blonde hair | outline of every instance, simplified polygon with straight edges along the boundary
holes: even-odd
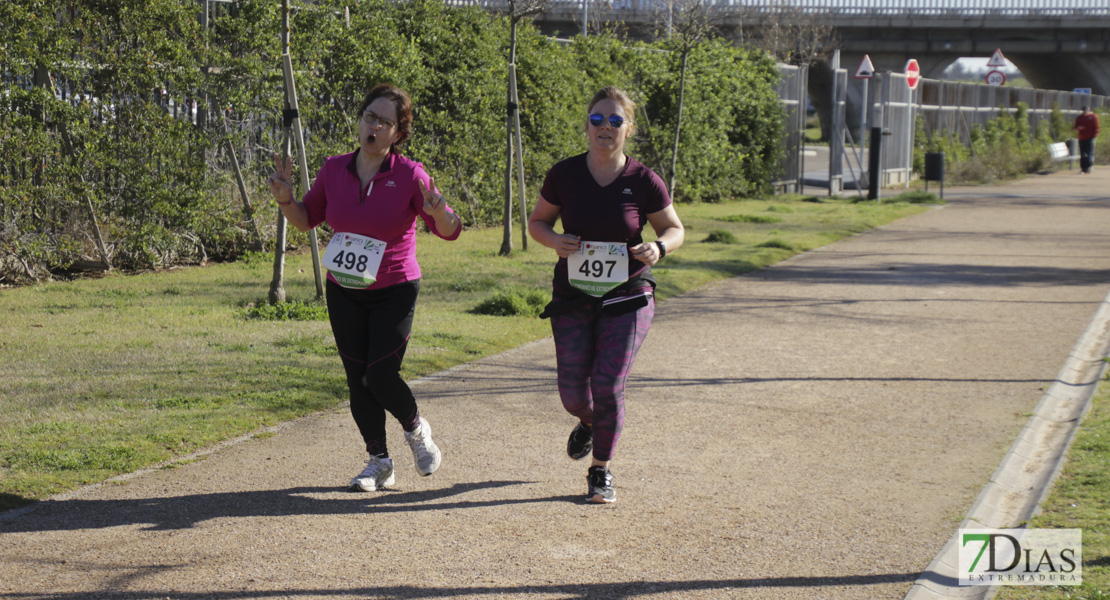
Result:
[[[592,111],[595,105],[603,100],[612,100],[618,103],[625,114],[625,119],[629,126],[630,130],[634,127],[636,104],[627,93],[619,88],[612,86],[608,86],[603,88],[597,92],[589,103],[587,112]]]

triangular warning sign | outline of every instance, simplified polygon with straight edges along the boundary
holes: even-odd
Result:
[[[865,54],[854,76],[857,79],[869,79],[873,77],[874,73],[874,67],[868,55]]]
[[[987,66],[994,67],[1003,67],[1007,66],[1007,62],[1002,53],[1000,49],[996,49],[987,64]]]

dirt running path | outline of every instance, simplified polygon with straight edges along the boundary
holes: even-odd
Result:
[[[0,598],[78,599],[447,598],[672,598],[899,599],[950,536],[1110,289],[1110,168],[1090,176],[1066,172],[992,188],[948,188],[948,205],[662,304],[630,383],[626,432],[613,464],[619,501],[611,506],[584,505],[585,465],[564,457],[565,439],[573,424],[556,399],[552,343],[548,339],[421,381],[416,391],[445,455],[442,469],[431,478],[418,478],[396,425],[391,430],[391,449],[399,464],[396,491],[356,495],[342,490],[362,462],[359,437],[347,414],[339,411],[303,419],[269,437],[234,445],[203,460],[48,501],[13,518],[0,518]]]

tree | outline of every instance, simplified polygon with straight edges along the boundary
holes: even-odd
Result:
[[[710,0],[668,0],[657,14],[657,29],[665,35],[668,43],[679,54],[681,63],[678,95],[677,112],[669,172],[669,192],[672,198],[675,193],[677,166],[689,59],[692,51],[717,33],[722,17]]]
[[[740,21],[749,25],[740,25],[736,32],[736,42],[741,45],[762,50],[780,62],[796,65],[811,65],[829,52],[836,44],[834,28],[826,22],[827,16],[819,13],[802,9],[783,1],[768,8],[751,8],[741,14]]]
[[[508,0],[510,24],[510,38],[507,95],[507,137],[505,183],[504,232],[500,255],[509,255],[512,250],[512,172],[515,161],[518,173],[521,217],[522,243],[523,249],[527,250],[527,235],[526,226],[527,214],[523,158],[519,113],[519,99],[516,82],[516,63],[517,27],[521,19],[542,12],[546,5],[546,0]]]
[[[808,65],[808,84],[810,96],[819,99],[815,102],[822,128],[822,139],[831,137],[832,115],[830,102],[819,101],[831,94],[833,79],[828,67],[818,68],[818,64],[835,49],[840,46],[834,28],[826,22],[827,16],[811,10],[804,10],[788,3],[783,0],[768,7],[746,9],[740,17],[741,26],[735,31],[735,40],[739,45],[762,50],[779,62],[795,65]]]

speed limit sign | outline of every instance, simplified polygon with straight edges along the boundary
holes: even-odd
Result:
[[[1003,72],[996,70],[992,70],[986,74],[985,79],[987,84],[996,86],[1005,84],[1006,80],[1006,76]]]

